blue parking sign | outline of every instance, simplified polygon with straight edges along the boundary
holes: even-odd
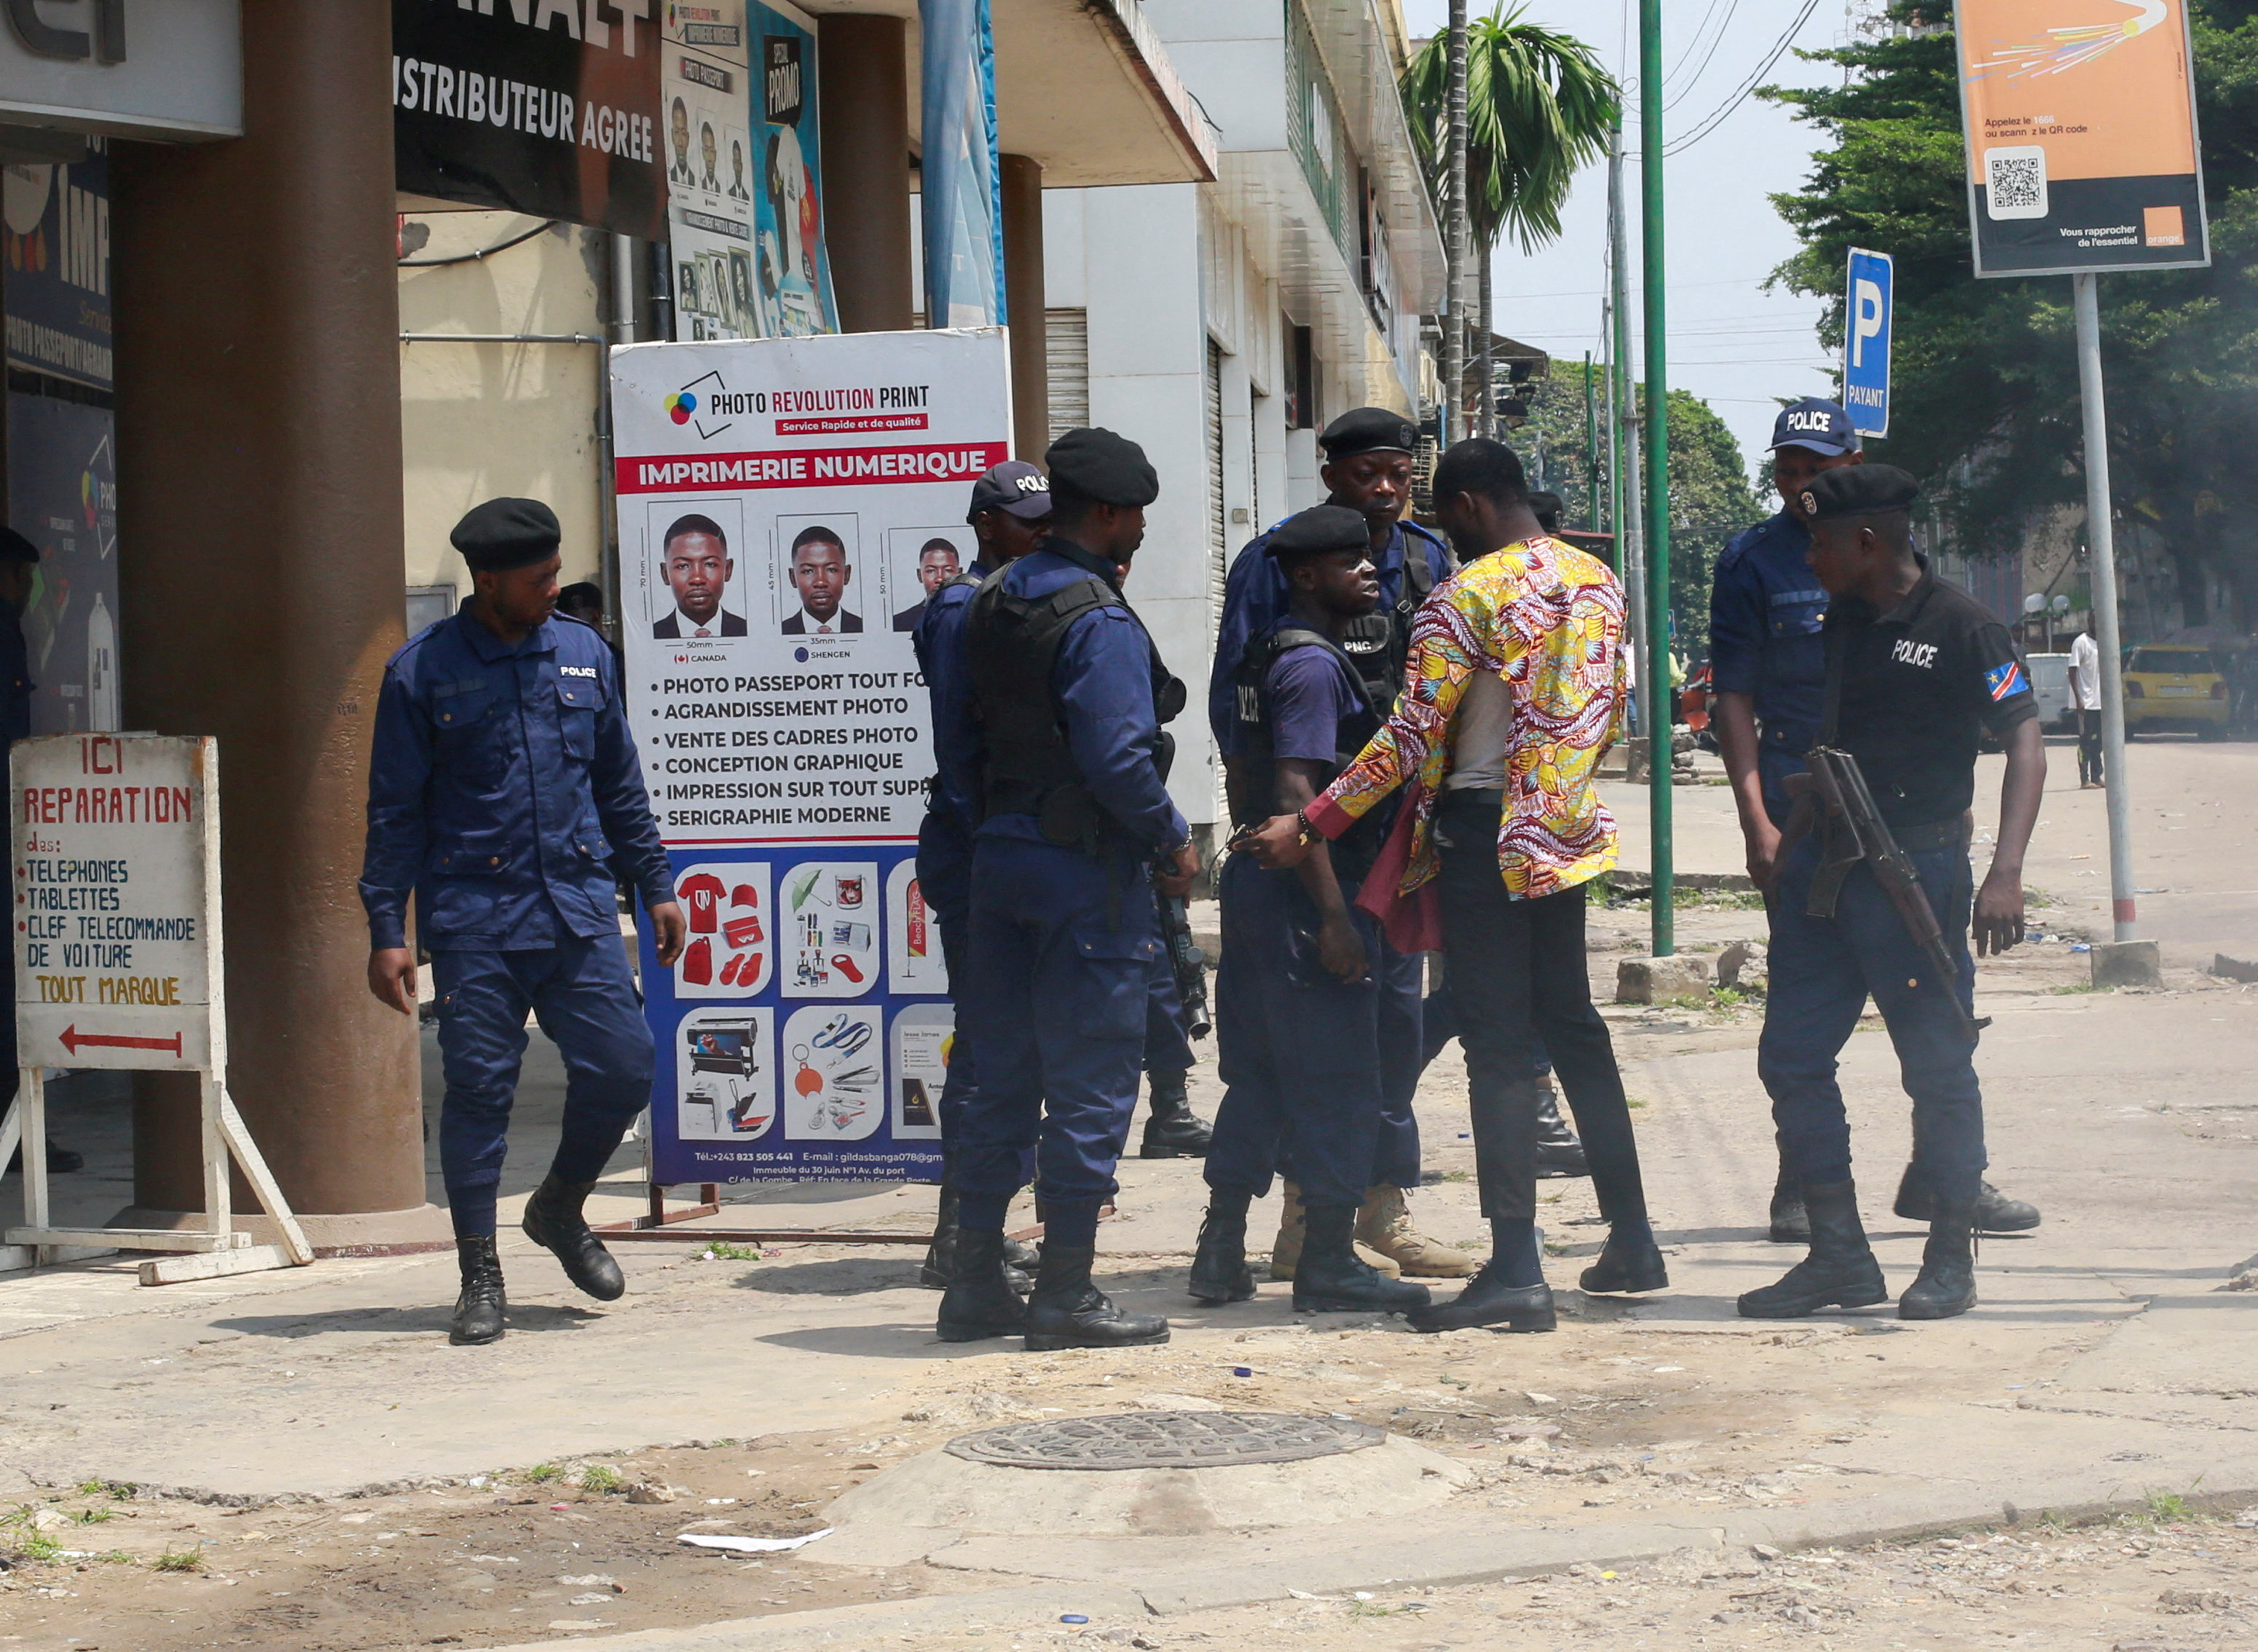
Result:
[[[1868,436],[1886,436],[1889,422],[1893,266],[1890,255],[1854,248],[1849,253],[1844,327],[1843,403],[1858,434]]]

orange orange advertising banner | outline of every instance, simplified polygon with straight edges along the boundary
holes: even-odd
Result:
[[[1977,274],[1988,277],[2205,266],[2210,262],[2193,96],[2187,0],[1956,0],[1956,22]]]

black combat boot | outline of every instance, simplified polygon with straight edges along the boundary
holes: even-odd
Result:
[[[1189,1294],[1204,1304],[1218,1305],[1253,1299],[1258,1292],[1245,1251],[1248,1201],[1244,1198],[1212,1198],[1200,1228],[1188,1284]]]
[[[1351,1207],[1305,1207],[1306,1237],[1293,1278],[1295,1311],[1407,1313],[1429,1307],[1432,1298],[1425,1287],[1406,1279],[1391,1279],[1361,1261],[1355,1253],[1353,1236],[1358,1211]]]
[[[934,1237],[920,1270],[920,1284],[927,1289],[946,1290],[955,1277],[958,1239],[958,1195],[952,1181],[946,1171],[940,1187]]]
[[[504,1280],[493,1235],[457,1238],[462,1287],[453,1312],[450,1341],[456,1345],[484,1344],[500,1339],[504,1334],[507,1306]]]
[[[1414,1331],[1434,1333],[1468,1327],[1502,1324],[1511,1332],[1551,1332],[1558,1327],[1554,1299],[1548,1283],[1516,1287],[1507,1284],[1494,1258],[1452,1300],[1410,1311],[1406,1319]]]
[[[1974,1273],[1974,1241],[1977,1202],[1936,1199],[1919,1277],[1899,1299],[1899,1317],[1909,1320],[1935,1320],[1963,1315],[1978,1303]]]
[[[2027,1231],[2041,1226],[2041,1215],[2034,1204],[2008,1197],[1986,1181],[1980,1182],[1975,1209],[1974,1229],[1977,1232],[1995,1235]],[[1930,1223],[1936,1215],[1936,1204],[1914,1165],[1908,1163],[1893,1204],[1893,1214],[1905,1220]]]
[[[1166,1318],[1124,1312],[1095,1287],[1090,1277],[1096,1252],[1089,1246],[1065,1247],[1047,1238],[1033,1292],[1027,1305],[1025,1345],[1028,1351],[1053,1351],[1070,1348],[1108,1348],[1165,1344],[1170,1339]]]
[[[1669,1282],[1664,1257],[1650,1230],[1646,1230],[1639,1238],[1624,1238],[1611,1231],[1600,1256],[1580,1277],[1579,1287],[1587,1294],[1634,1294],[1665,1289]]]
[[[1869,1245],[1857,1212],[1855,1183],[1846,1181],[1840,1183],[1801,1185],[1800,1194],[1811,1226],[1810,1252],[1775,1284],[1743,1294],[1738,1300],[1738,1314],[1751,1318],[1799,1318],[1827,1307],[1857,1308],[1885,1301],[1887,1294],[1881,1270]]]
[[[1585,1177],[1590,1173],[1583,1145],[1566,1124],[1560,1112],[1559,1090],[1549,1080],[1541,1080],[1537,1086],[1537,1175],[1541,1179]]]
[[[1782,1159],[1769,1208],[1768,1239],[1774,1244],[1812,1244],[1813,1231],[1800,1185]]]
[[[1187,1097],[1188,1070],[1168,1073],[1155,1071],[1149,1075],[1149,1113],[1142,1136],[1140,1156],[1145,1159],[1205,1158],[1211,1145],[1211,1127],[1191,1112]]]
[[[1026,1327],[1027,1308],[1012,1284],[1005,1259],[1005,1241],[1000,1230],[959,1230],[954,1248],[955,1271],[948,1282],[938,1312],[936,1334],[944,1342],[967,1342],[1018,1334]]]
[[[625,1293],[625,1282],[620,1266],[585,1221],[581,1211],[595,1182],[567,1183],[550,1173],[535,1192],[525,1209],[522,1229],[530,1239],[554,1252],[575,1287],[600,1301],[614,1301]]]

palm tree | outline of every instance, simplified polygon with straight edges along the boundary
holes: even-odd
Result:
[[[1467,220],[1480,258],[1480,388],[1482,415],[1474,429],[1487,429],[1495,416],[1492,259],[1495,245],[1509,231],[1523,251],[1532,251],[1559,238],[1560,216],[1577,170],[1603,152],[1620,107],[1621,89],[1587,45],[1573,37],[1522,19],[1522,7],[1502,13],[1502,4],[1467,29]],[[1422,46],[1404,71],[1399,88],[1414,142],[1440,210],[1448,210],[1450,170],[1447,141],[1448,39],[1439,33]]]

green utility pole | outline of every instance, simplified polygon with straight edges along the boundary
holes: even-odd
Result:
[[[1587,350],[1584,354],[1584,372],[1583,380],[1586,421],[1585,479],[1587,497],[1585,512],[1587,528],[1594,531],[1600,529],[1598,474],[1598,448],[1597,414],[1593,372],[1593,353]]]
[[[1674,900],[1671,690],[1669,664],[1670,547],[1667,481],[1667,351],[1665,294],[1661,0],[1640,0],[1640,73],[1646,424],[1646,559],[1649,670],[1644,683],[1650,764],[1651,861],[1651,936],[1654,956],[1674,954]]]

